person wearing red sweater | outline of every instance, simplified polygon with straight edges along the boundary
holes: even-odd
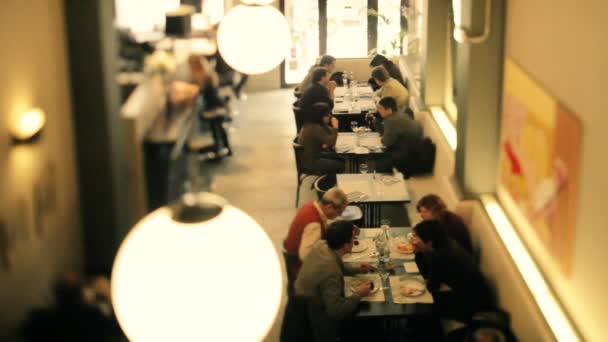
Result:
[[[341,215],[348,204],[347,195],[341,190],[334,187],[326,192],[320,201],[315,201],[305,204],[297,213],[290,226],[287,236],[284,241],[284,249],[288,256],[294,257],[295,262],[288,266],[288,271],[295,275],[300,269],[302,261],[307,256],[315,242],[323,238],[327,228],[327,221],[332,220]]]

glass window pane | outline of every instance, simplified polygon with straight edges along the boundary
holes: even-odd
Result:
[[[176,9],[180,5],[180,0],[162,0],[158,1],[138,0],[115,0],[116,26],[120,28],[130,29],[134,33],[146,33],[154,31],[163,31],[165,23],[165,12]]]
[[[401,27],[400,23],[401,17],[401,0],[383,0],[378,2],[378,41],[377,39],[378,46],[377,51],[382,54],[387,56],[396,55],[400,55],[401,37]]]
[[[224,15],[224,0],[202,0],[202,12],[208,17],[210,24],[214,24],[219,23]]]
[[[368,53],[367,7],[367,0],[327,0],[327,53],[337,58],[356,58],[367,57]]]
[[[319,54],[319,14],[318,1],[304,0],[285,0],[285,14],[291,29],[291,35],[292,45],[289,54],[285,60],[285,83],[290,84],[296,84],[302,81],[311,66],[315,64],[316,59]]]

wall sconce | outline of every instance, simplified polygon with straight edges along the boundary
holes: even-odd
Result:
[[[39,137],[46,122],[44,111],[39,108],[33,108],[16,116],[11,125],[11,133],[13,141],[17,143],[25,143],[34,141]]]
[[[260,74],[271,70],[281,63],[287,55],[290,45],[290,31],[287,21],[281,12],[269,4],[275,0],[242,0],[243,4],[234,7],[221,21],[218,29],[217,38],[218,48],[224,59],[233,69],[245,74]]]
[[[461,18],[462,14],[462,2],[465,0],[452,0],[453,13],[454,23],[453,36],[456,41],[460,43],[469,43],[476,44],[484,42],[488,38],[490,34],[491,24],[491,16],[492,0],[485,0],[485,10],[484,29],[482,34],[477,36],[470,36],[467,28],[463,27]]]

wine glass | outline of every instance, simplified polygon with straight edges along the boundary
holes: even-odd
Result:
[[[382,280],[383,287],[382,288],[383,290],[388,289],[388,279],[390,272],[389,274],[388,264],[387,266],[385,262],[380,262],[377,267],[377,271],[380,276]]]
[[[361,163],[359,166],[359,170],[361,174],[366,174],[368,172],[369,168],[367,164],[365,163]]]
[[[353,132],[357,132],[356,131],[358,127],[358,122],[356,121],[351,121],[350,124],[351,129]]]

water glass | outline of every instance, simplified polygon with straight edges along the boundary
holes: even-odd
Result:
[[[359,166],[359,170],[361,174],[365,174],[367,173],[369,169],[367,164],[365,163],[361,163]]]
[[[354,133],[358,127],[358,122],[356,121],[351,121],[350,124],[351,129]]]

